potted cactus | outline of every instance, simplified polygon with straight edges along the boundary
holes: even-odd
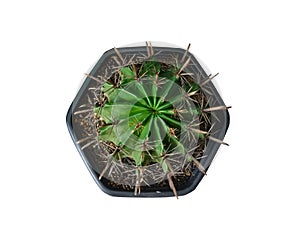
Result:
[[[83,84],[69,109],[67,116],[67,123],[71,136],[90,172],[101,189],[108,194],[115,196],[140,196],[145,197],[174,196],[184,195],[194,190],[207,171],[220,145],[227,144],[223,140],[229,124],[229,114],[225,105],[211,81],[214,75],[207,75],[202,66],[189,51],[189,46],[186,50],[170,47],[155,47],[147,41],[146,46],[115,48],[105,52],[86,78]]]

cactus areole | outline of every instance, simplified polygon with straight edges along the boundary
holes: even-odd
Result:
[[[220,145],[227,144],[223,140],[229,124],[229,115],[226,107],[211,80],[214,76],[206,73],[203,67],[189,51],[189,47],[185,49],[153,46],[147,42],[145,46],[112,49],[104,53],[86,78],[69,109],[67,116],[67,124],[72,138],[81,156],[96,182],[103,191],[114,196],[131,196],[152,197],[177,196],[186,194],[194,190],[207,171]]]

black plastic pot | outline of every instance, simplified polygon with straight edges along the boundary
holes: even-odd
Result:
[[[92,127],[85,127],[83,130],[83,126],[80,116],[73,114],[79,110],[81,105],[88,104],[91,98],[91,88],[98,86],[102,75],[112,72],[117,65],[117,61],[113,58],[117,56],[115,49],[111,49],[104,53],[86,78],[72,103],[68,111],[66,120],[69,132],[76,147],[80,155],[95,181],[102,191],[110,195],[115,196],[136,197],[132,189],[122,188],[118,186],[112,185],[110,181],[104,177],[100,180],[98,178],[103,169],[97,160],[97,154],[92,146],[86,148],[82,151],[82,145],[77,142],[85,137],[87,133],[85,129],[95,129]],[[138,61],[138,55],[147,55],[151,49],[158,54],[155,57],[162,62],[170,61],[175,55],[179,58],[191,56],[191,61],[190,66],[186,68],[186,72],[191,72],[197,75],[197,82],[201,84],[205,81],[205,88],[210,94],[210,99],[209,103],[211,107],[221,105],[225,105],[217,90],[211,81],[208,81],[209,77],[197,59],[190,53],[183,49],[166,47],[154,47],[149,50],[149,47],[141,46],[143,47],[127,47],[118,49],[124,58],[129,58],[136,57]],[[184,195],[194,190],[204,176],[196,167],[189,177],[185,177],[180,181],[174,181],[178,195]],[[229,114],[227,110],[222,110],[218,111],[214,111],[214,115],[212,118],[214,126],[213,129],[214,137],[218,139],[223,140],[229,125]],[[155,184],[148,186],[143,186],[139,197],[160,197],[175,196],[167,183],[165,185],[161,184]],[[206,147],[205,155],[207,156],[200,161],[207,171],[220,145],[221,144],[210,140]],[[97,77],[95,79],[90,77]]]

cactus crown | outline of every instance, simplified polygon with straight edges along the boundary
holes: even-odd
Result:
[[[185,154],[190,150],[187,138],[204,139],[204,135],[205,131],[202,132],[189,125],[186,121],[196,120],[202,110],[193,103],[193,95],[199,94],[201,90],[198,84],[190,80],[188,76],[184,80],[177,74],[179,68],[173,65],[169,65],[158,62],[153,59],[136,65],[130,65],[123,67],[106,82],[101,89],[104,100],[101,105],[96,105],[94,111],[100,120],[99,129],[98,131],[100,140],[116,146],[121,147],[121,151],[116,156],[117,159],[128,158],[134,161],[136,166],[145,166],[155,163],[160,163],[164,171],[168,172],[168,165],[164,159],[166,155],[171,153],[176,150]],[[186,133],[186,138],[181,137]]]

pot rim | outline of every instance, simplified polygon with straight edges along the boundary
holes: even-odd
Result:
[[[147,186],[143,186],[140,195],[135,196],[133,190],[118,190],[111,188],[105,184],[105,178],[100,180],[98,179],[99,175],[93,168],[79,145],[76,140],[77,140],[73,126],[73,112],[75,109],[79,101],[84,95],[91,81],[90,77],[86,77],[81,86],[77,94],[69,108],[66,118],[67,126],[72,139],[81,157],[93,178],[102,191],[112,196],[127,197],[165,197],[174,196],[174,195],[171,189],[169,190],[160,191],[159,189],[155,191],[147,191]],[[186,195],[194,190],[202,179],[204,175],[197,169],[193,169],[191,176],[185,184],[185,187],[180,189],[179,187],[177,190],[178,196]],[[212,152],[209,159],[205,161],[206,163],[205,167],[207,171],[215,156],[220,144],[215,142],[209,141],[206,147],[206,152]],[[103,54],[92,69],[90,73],[91,75],[95,74],[106,59],[115,53],[114,49],[110,49]],[[223,118],[220,119],[223,121],[222,131],[220,135],[224,137],[229,126],[230,118],[228,110],[224,110],[222,114]],[[224,105],[224,103],[214,84],[210,82],[210,86],[213,90],[213,95],[218,101],[220,103]],[[174,47],[158,47],[154,46],[153,48],[159,50],[170,50],[180,52],[183,54],[186,50],[180,48]],[[129,47],[117,48],[121,52],[134,52],[139,51],[137,50],[145,47],[138,46],[136,47]],[[202,70],[201,72],[207,77],[208,75],[202,66],[198,59],[193,55],[189,53],[194,60],[194,62],[198,64],[198,69]]]

